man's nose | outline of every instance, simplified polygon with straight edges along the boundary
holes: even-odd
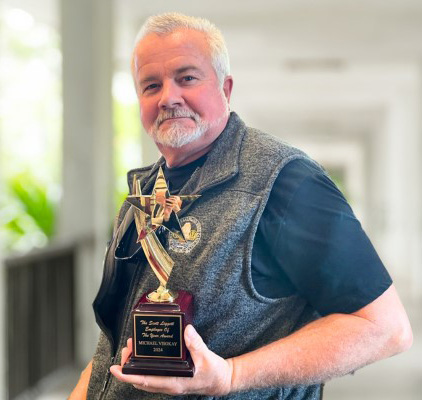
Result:
[[[184,101],[182,95],[182,89],[178,86],[176,82],[172,81],[167,81],[163,83],[161,94],[161,97],[158,105],[160,109],[165,109],[178,107],[183,105]]]

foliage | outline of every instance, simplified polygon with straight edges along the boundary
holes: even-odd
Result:
[[[29,173],[23,173],[14,177],[7,182],[6,189],[6,196],[3,197],[2,204],[1,220],[6,240],[5,247],[11,250],[28,250],[35,246],[42,246],[53,236],[55,226],[56,206],[49,196],[47,188],[39,182]]]
[[[126,176],[127,171],[141,165],[141,145],[140,140],[141,132],[138,105],[136,102],[132,103],[126,103],[114,98],[113,107],[114,141],[114,160],[115,182],[114,201],[116,213],[128,194],[128,188]]]
[[[38,183],[31,179],[28,179],[28,175],[22,175],[16,177],[10,181],[9,186],[12,192],[19,201],[23,209],[33,220],[40,229],[48,238],[52,237],[54,230],[54,224],[55,214],[53,205],[47,196],[47,190]]]
[[[38,21],[27,11],[11,4],[6,4],[0,10],[0,54],[0,85],[1,89],[0,122],[0,250],[24,251],[45,245],[53,235],[55,218],[55,201],[59,196],[59,184],[61,173],[61,123],[62,119],[60,34],[55,28]]]

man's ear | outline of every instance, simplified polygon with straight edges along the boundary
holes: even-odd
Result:
[[[229,75],[225,77],[223,85],[223,91],[227,100],[228,104],[229,103],[232,90],[233,86],[233,79],[231,75]]]

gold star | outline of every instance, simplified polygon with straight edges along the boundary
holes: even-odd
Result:
[[[142,195],[139,180],[134,177],[132,188],[132,195],[127,196],[127,201],[137,208],[138,212],[135,213],[135,218],[138,234],[138,242],[144,238],[149,232],[154,231],[160,226],[164,227],[180,240],[186,241],[177,213],[188,203],[190,203],[197,199],[201,195],[184,195],[172,196],[169,191],[162,168],[160,166],[151,195]]]

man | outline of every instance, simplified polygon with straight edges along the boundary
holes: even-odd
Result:
[[[156,205],[155,206],[152,215],[152,225],[160,225],[163,221],[168,222],[170,218],[172,212],[179,212],[181,209],[181,199],[177,196],[171,196],[168,198],[165,197],[165,191],[156,191],[155,198]]]
[[[408,320],[389,276],[343,197],[321,168],[304,154],[259,131],[247,128],[235,113],[229,113],[229,102],[233,84],[230,74],[227,52],[221,33],[207,21],[178,14],[166,14],[149,19],[141,30],[133,54],[132,69],[140,106],[142,124],[154,140],[163,157],[155,165],[129,172],[129,183],[135,174],[141,180],[143,193],[150,193],[160,165],[164,169],[172,194],[202,194],[189,208],[180,210],[181,223],[195,228],[195,235],[182,247],[169,237],[165,238],[166,247],[175,264],[169,283],[173,290],[187,289],[195,295],[195,313],[193,325],[186,328],[184,336],[196,368],[194,378],[122,375],[121,367],[130,354],[131,340],[130,311],[139,296],[157,283],[136,242],[132,208],[125,204],[120,213],[114,236],[106,256],[103,281],[94,304],[97,319],[102,331],[96,354],[84,372],[71,398],[113,399],[168,398],[165,394],[180,396],[193,394],[192,398],[267,399],[316,399],[322,396],[322,382],[351,372],[365,365],[405,350],[411,345],[412,335]]]

